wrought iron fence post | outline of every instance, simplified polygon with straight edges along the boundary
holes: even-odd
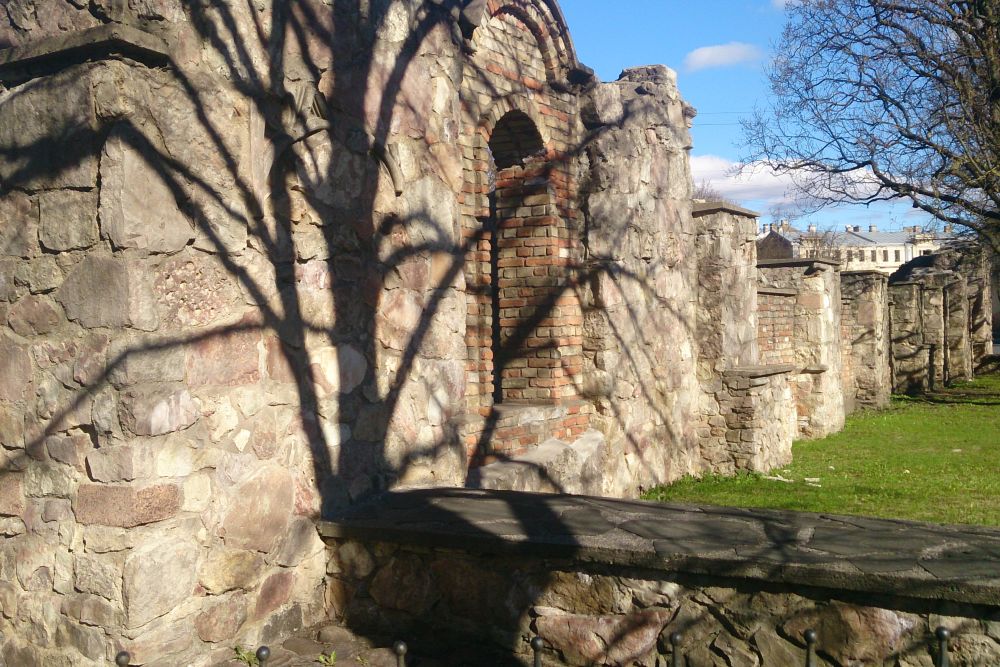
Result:
[[[669,639],[671,646],[671,667],[681,667],[681,660],[680,645],[683,638],[681,633],[675,632],[670,635]]]
[[[255,656],[256,655],[258,662],[259,667],[266,667],[268,661],[271,655],[270,648],[266,646],[262,646],[257,649]]]
[[[817,642],[817,635],[816,631],[810,628],[805,631],[803,636],[806,643],[806,667],[815,667],[815,646]]]
[[[396,641],[393,646],[393,650],[397,658],[397,667],[406,667],[406,658],[405,658],[408,648],[404,641]]]
[[[935,631],[935,635],[938,641],[938,652],[935,667],[950,667],[949,648],[949,641],[951,634],[947,627],[939,626]]]
[[[131,661],[131,656],[129,652],[125,651],[121,651],[116,654],[114,661],[117,667],[127,667]]]
[[[533,652],[533,663],[534,667],[542,667],[542,650],[544,649],[545,643],[541,637],[536,636],[529,642]]]

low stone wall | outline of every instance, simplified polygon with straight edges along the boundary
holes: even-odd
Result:
[[[932,663],[932,632],[942,624],[953,631],[951,662],[956,665],[996,664],[1000,657],[1000,592],[995,579],[1000,531],[950,528],[928,524],[806,514],[515,494],[506,495],[440,490],[398,495],[353,516],[321,527],[331,548],[327,597],[330,612],[357,633],[402,637],[425,654],[457,657],[471,649],[481,664],[507,664],[511,652],[528,665],[529,641],[536,634],[546,641],[545,665],[663,665],[670,633],[682,632],[681,652],[689,665],[790,666],[804,663],[804,630],[816,630],[821,665],[893,664],[902,667],[926,667]]]
[[[758,311],[758,347],[760,351],[760,364],[794,364],[795,358],[794,331],[795,325],[794,320],[797,291],[792,289],[757,287]]]

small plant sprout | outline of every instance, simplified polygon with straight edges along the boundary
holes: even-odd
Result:
[[[315,662],[317,662],[325,667],[332,667],[336,665],[337,659],[337,655],[335,649],[328,654],[320,653]]]
[[[233,648],[236,660],[250,667],[259,667],[259,662],[255,652],[249,649],[245,649],[237,644]]]

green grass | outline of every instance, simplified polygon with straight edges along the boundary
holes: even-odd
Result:
[[[735,477],[708,476],[700,479],[687,478],[652,490],[644,497],[653,500],[750,507],[761,507],[965,524],[1000,525],[1000,375],[993,374],[924,397],[894,397],[891,408],[851,415],[843,432],[820,440],[796,442],[793,446],[793,463],[769,474],[793,481],[776,481],[759,474],[742,474]]]

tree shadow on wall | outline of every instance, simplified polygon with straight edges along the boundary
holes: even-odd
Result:
[[[90,124],[66,126],[43,136],[22,136],[0,154],[14,168],[3,173],[2,192],[37,197],[47,186],[101,158],[112,137],[161,183],[193,229],[182,248],[163,254],[110,234],[101,218],[102,239],[59,255],[69,275],[87,255],[99,256],[130,272],[130,261],[147,263],[125,278],[139,282],[144,272],[170,277],[175,257],[219,267],[218,281],[203,285],[205,304],[229,286],[238,288],[215,316],[163,310],[159,326],[75,317],[46,332],[4,333],[5,365],[35,378],[5,398],[4,410],[26,424],[4,436],[3,485],[24,489],[24,506],[5,522],[5,575],[28,537],[58,540],[59,522],[33,520],[50,499],[73,500],[79,485],[148,486],[156,482],[179,486],[184,479],[160,477],[151,461],[116,457],[145,437],[158,446],[184,435],[197,462],[185,475],[210,471],[218,505],[207,547],[222,546],[224,517],[240,511],[263,514],[268,498],[238,498],[256,467],[285,467],[295,472],[295,512],[316,519],[402,483],[462,484],[466,451],[460,438],[466,350],[461,340],[466,304],[461,289],[468,255],[482,239],[482,229],[463,238],[456,210],[442,210],[440,194],[453,194],[448,151],[418,166],[399,137],[422,140],[411,73],[444,53],[458,61],[468,44],[454,18],[459,3],[426,4],[400,14],[398,4],[339,1],[320,3],[239,3],[186,6],[190,23],[173,25],[163,16],[144,27],[179,37],[184,48],[163,67],[121,59],[85,64],[55,63],[53,69],[92,75],[100,103]],[[673,305],[657,296],[645,277],[599,257],[566,265],[565,278],[507,338],[500,359],[513,357],[565,294],[582,295],[598,279],[636,287],[661,304],[664,318],[692,326]],[[658,415],[666,438],[677,441],[661,390],[638,371],[658,364],[646,347],[638,305],[624,301],[635,331],[612,330],[640,381],[636,389]],[[138,426],[139,395],[144,388],[159,391],[166,420]],[[25,298],[58,299],[61,288],[25,283],[13,287],[11,313]],[[587,136],[557,157],[569,169],[589,149]],[[7,90],[0,106],[31,95],[31,81]],[[6,577],[35,593],[37,569]],[[559,516],[535,509],[521,524],[559,523]],[[440,341],[441,320],[457,311],[459,326]],[[181,525],[176,517],[138,518],[139,524]],[[441,415],[424,430],[413,428],[428,410]],[[162,292],[155,303],[128,303],[126,308],[163,307]],[[92,366],[86,364],[81,350],[94,339]],[[258,355],[256,367],[246,367],[240,355]],[[453,143],[442,126],[436,145]],[[486,93],[497,100],[509,92],[493,88]],[[114,634],[108,640],[128,647],[129,640]],[[232,412],[237,392],[248,402]],[[631,443],[641,459],[647,443]],[[487,427],[477,448],[490,446]],[[109,299],[122,282],[107,283]]]

